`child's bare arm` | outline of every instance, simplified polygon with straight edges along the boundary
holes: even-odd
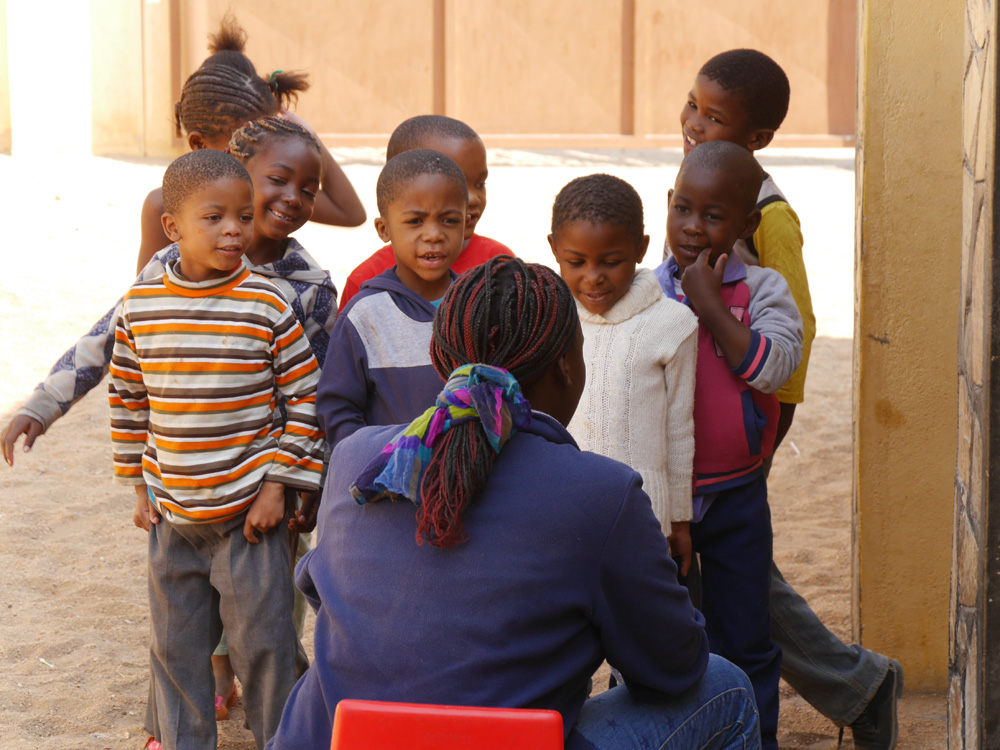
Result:
[[[359,226],[365,222],[367,217],[363,206],[356,192],[342,169],[311,126],[295,113],[282,109],[281,115],[295,122],[309,131],[315,138],[320,147],[323,170],[321,191],[316,200],[312,217],[312,221],[324,224],[349,227]]]
[[[700,319],[708,328],[722,352],[729,367],[735,369],[740,365],[750,347],[752,339],[751,329],[733,316],[724,304],[720,292],[728,256],[724,254],[717,259],[714,269],[709,263],[710,250],[706,249],[693,264],[685,269],[681,281],[683,293],[690,301]]]
[[[141,212],[141,240],[136,271],[139,275],[158,251],[171,244],[170,240],[164,233],[161,219],[163,212],[161,188],[156,188],[148,194],[143,204]]]

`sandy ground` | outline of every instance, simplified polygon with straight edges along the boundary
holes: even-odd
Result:
[[[0,470],[0,748],[140,748],[145,740],[141,727],[146,688],[148,613],[145,582],[145,536],[131,524],[132,492],[112,485],[105,394],[102,387],[85,398],[26,454],[18,454],[15,467]],[[767,152],[761,160],[797,208],[806,233],[806,258],[819,325],[804,405],[775,461],[771,484],[776,559],[788,578],[836,633],[849,639],[851,445],[850,414],[853,258],[853,152],[844,150]],[[163,163],[22,155],[0,157],[0,197],[6,208],[5,272],[0,279],[0,312],[6,340],[0,360],[0,419],[3,423],[65,349],[107,310],[133,279],[141,201],[162,176]],[[677,151],[506,151],[491,152],[490,201],[479,232],[504,242],[528,260],[550,261],[546,237],[553,194],[571,178],[600,170],[632,181],[644,199],[651,249],[645,265],[656,266],[663,241],[666,197],[681,157]],[[297,235],[340,285],[353,267],[379,245],[370,223],[352,231],[309,225]],[[928,750],[945,746],[945,697],[907,694],[901,703],[901,749]],[[783,685],[781,747],[816,750],[836,747],[837,729]],[[374,213],[374,185],[382,160],[377,150],[337,152],[372,217]],[[238,708],[220,728],[220,747],[248,750],[254,746]]]

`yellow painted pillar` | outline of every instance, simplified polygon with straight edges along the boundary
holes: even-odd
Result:
[[[0,0],[0,152],[11,152],[11,125],[9,76],[7,54],[7,17],[6,0]]]
[[[950,565],[957,438],[957,345],[962,227],[962,93],[965,5],[950,0],[862,1],[859,8],[858,131],[856,230],[856,315],[854,367],[855,507],[854,540],[855,625],[863,645],[902,661],[908,689],[941,690],[947,687]]]
[[[92,150],[95,155],[143,156],[144,148],[143,33],[142,27],[143,3],[132,0],[101,0],[91,3],[91,90]]]
[[[186,144],[175,135],[174,103],[179,99],[183,79],[181,73],[181,30],[180,19],[183,3],[179,0],[165,0],[153,2],[146,0],[142,7],[142,39],[144,130],[143,150],[146,156],[174,158],[187,150]]]

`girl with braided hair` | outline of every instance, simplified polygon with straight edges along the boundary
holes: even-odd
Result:
[[[408,425],[364,427],[341,442],[332,453],[319,520],[319,542],[297,568],[297,583],[316,610],[315,660],[289,696],[271,750],[328,745],[336,706],[342,698],[462,705],[546,708],[562,713],[567,748],[759,748],[758,722],[749,680],[733,665],[709,653],[701,616],[690,605],[638,474],[622,464],[578,449],[565,427],[573,415],[585,381],[581,330],[575,303],[566,285],[550,269],[501,256],[461,275],[446,292],[434,320],[431,359],[446,385],[433,406]],[[627,683],[587,701],[589,678],[605,657],[621,670]]]
[[[180,99],[174,106],[176,136],[186,139],[191,151],[205,148],[225,150],[234,131],[246,122],[270,115],[280,115],[305,128],[315,137],[315,132],[300,118],[287,109],[297,101],[298,94],[309,88],[308,76],[304,73],[277,70],[265,77],[258,74],[252,62],[244,53],[247,35],[232,15],[223,17],[218,34],[209,36],[209,48],[212,53],[184,83]],[[366,214],[360,200],[343,171],[331,154],[317,139],[323,164],[324,180],[317,197],[313,220],[325,224],[353,227],[365,222]],[[157,188],[150,192],[142,207],[141,222],[142,236],[136,271],[141,271],[157,251],[170,244],[161,226],[163,203],[161,191]]]

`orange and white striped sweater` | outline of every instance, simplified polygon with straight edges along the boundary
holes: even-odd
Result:
[[[115,477],[118,484],[148,485],[162,514],[172,523],[211,523],[225,521],[246,510],[265,479],[310,491],[320,487],[326,441],[316,418],[315,391],[320,371],[307,339],[290,306],[273,283],[241,266],[224,278],[195,283],[180,277],[172,260],[161,278],[135,283],[125,297],[116,328],[109,389]],[[286,399],[287,421],[283,423],[275,415],[279,391]]]

